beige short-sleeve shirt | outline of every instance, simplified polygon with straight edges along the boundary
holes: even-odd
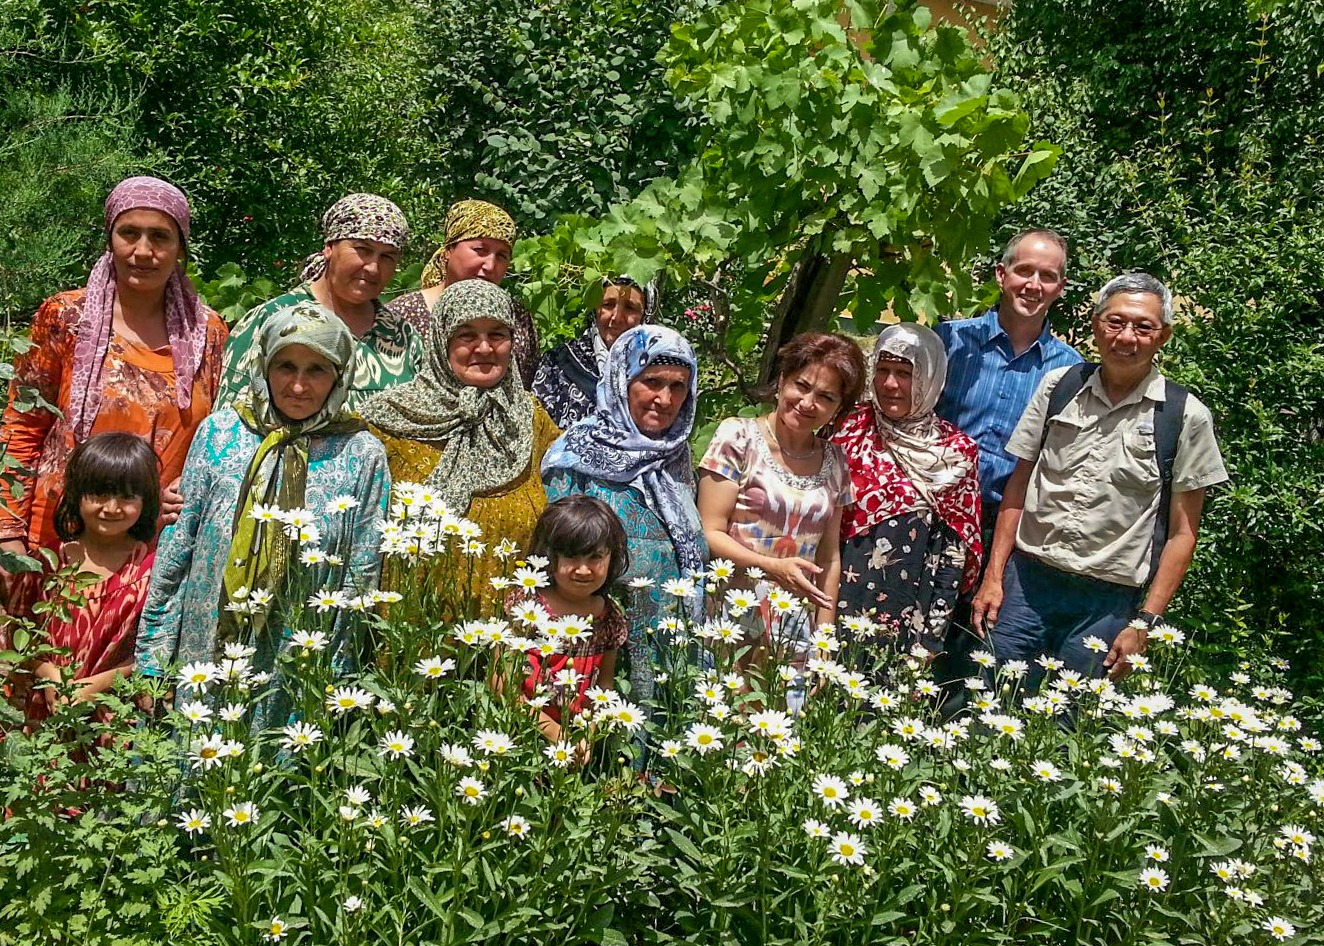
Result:
[[[1040,384],[1005,449],[1012,455],[1034,463],[1016,539],[1018,549],[1064,571],[1132,587],[1141,587],[1147,578],[1161,483],[1154,437],[1154,403],[1165,399],[1165,380],[1155,367],[1137,389],[1114,406],[1104,391],[1100,372],[1093,373],[1078,395],[1050,420],[1044,437],[1045,418],[1050,394],[1068,368],[1050,372]],[[1192,395],[1186,398],[1183,425],[1173,466],[1173,493],[1206,488],[1228,480],[1208,409]]]

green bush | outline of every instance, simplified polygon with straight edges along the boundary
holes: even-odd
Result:
[[[45,296],[82,284],[90,263],[102,250],[101,206],[108,188],[136,168],[136,105],[131,89],[115,90],[76,78],[70,68],[89,68],[89,57],[58,30],[38,0],[0,0],[0,153],[0,299],[0,320],[27,321]]]
[[[693,152],[696,134],[694,123],[683,114],[664,83],[658,52],[667,41],[673,24],[712,4],[714,0],[567,0],[507,6],[483,5],[457,16],[444,0],[418,0],[418,32],[423,49],[427,107],[419,120],[434,149],[428,163],[416,170],[454,198],[485,197],[505,207],[528,229],[543,233],[562,214],[600,214],[611,203],[629,199],[654,177],[669,173]],[[423,223],[428,237],[437,243],[442,233],[436,216]]]
[[[709,571],[716,617],[697,626],[681,618],[692,581],[668,587],[677,611],[654,631],[666,674],[653,707],[636,706],[627,693],[599,692],[562,744],[548,744],[527,707],[496,694],[518,692],[528,648],[584,631],[584,621],[476,614],[453,624],[430,616],[457,604],[462,575],[435,577],[436,555],[465,524],[430,507],[422,487],[397,484],[386,572],[395,592],[288,607],[266,626],[291,625],[276,666],[294,713],[287,727],[254,732],[250,721],[272,685],[239,642],[214,663],[188,665],[152,694],[177,686],[174,708],[153,719],[116,695],[108,722],[71,703],[31,735],[11,731],[0,749],[0,942],[155,943],[508,943],[1011,944],[1268,943],[1276,939],[1319,943],[1323,914],[1312,830],[1324,806],[1319,750],[1278,680],[1281,660],[1216,681],[1190,662],[1181,631],[1158,631],[1150,657],[1119,687],[1046,664],[1047,688],[1033,696],[1015,665],[971,684],[976,716],[945,724],[933,711],[934,684],[920,659],[896,653],[882,628],[856,618],[816,633],[805,670],[810,684],[802,714],[782,713],[795,672],[778,646],[765,673],[741,666],[738,623],[755,596],[728,586],[734,569],[718,560]],[[337,612],[369,624],[376,651],[362,674],[337,678],[326,633]],[[652,781],[639,781],[628,762],[642,737],[650,744]],[[507,558],[504,572],[524,588],[546,582],[545,574]],[[776,630],[802,607],[780,591],[769,596]],[[582,772],[573,762],[582,743],[590,761]]]

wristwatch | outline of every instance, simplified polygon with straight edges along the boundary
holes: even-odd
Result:
[[[1143,610],[1139,610],[1131,622],[1132,626],[1142,627],[1147,632],[1153,631],[1155,627],[1162,623],[1162,616]]]

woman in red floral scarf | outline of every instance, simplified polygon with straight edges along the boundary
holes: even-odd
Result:
[[[886,629],[895,630],[902,649],[918,643],[933,653],[943,652],[957,597],[977,581],[982,550],[977,446],[971,439],[933,412],[946,379],[946,355],[938,335],[922,325],[909,323],[890,326],[877,338],[872,355],[868,395],[842,423],[833,438],[846,454],[856,501],[843,519],[839,614],[843,616],[869,614]]]

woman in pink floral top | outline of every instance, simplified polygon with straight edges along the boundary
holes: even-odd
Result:
[[[816,623],[833,622],[840,570],[839,532],[843,508],[852,502],[851,480],[841,449],[817,435],[853,405],[863,387],[863,355],[853,342],[836,334],[806,333],[795,338],[780,350],[775,409],[757,418],[730,418],[722,423],[699,465],[698,507],[712,556],[731,560],[739,569],[760,568],[769,584],[813,605]],[[762,604],[765,635],[770,627],[767,601]],[[794,636],[804,635],[803,620]]]

